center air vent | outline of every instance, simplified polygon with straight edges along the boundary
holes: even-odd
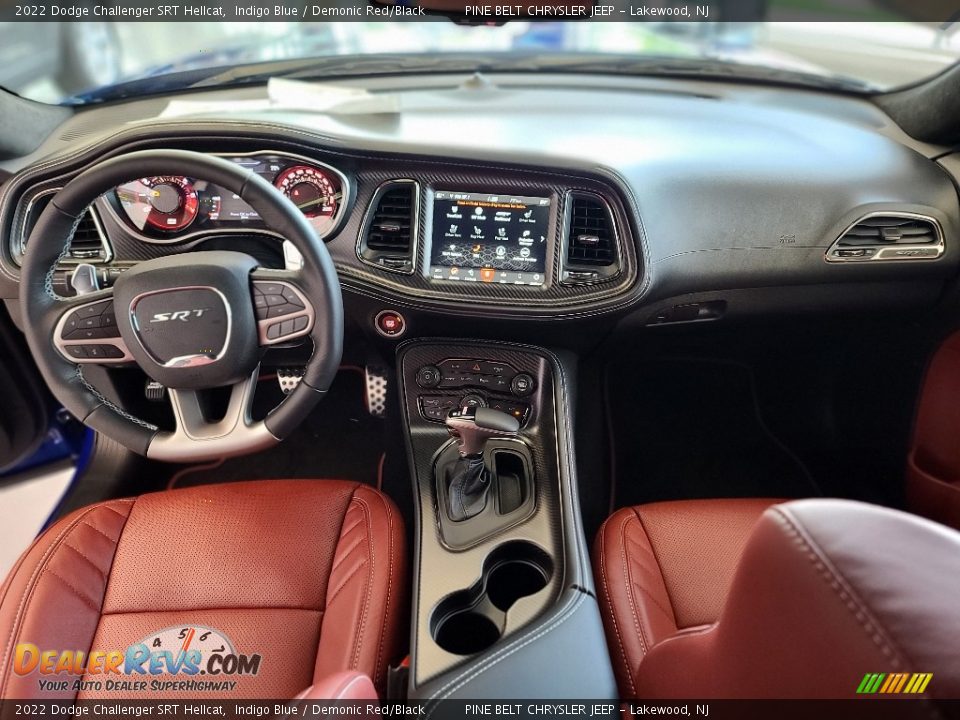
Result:
[[[898,260],[935,259],[944,253],[944,241],[941,227],[936,221],[928,217],[905,213],[878,213],[865,216],[845,230],[827,251],[826,260],[830,262],[839,262],[873,260]]]
[[[396,180],[382,184],[375,193],[362,226],[358,243],[358,256],[363,261],[389,271],[410,274],[414,272],[419,212],[419,185],[413,180]]]
[[[82,217],[75,230],[68,252],[60,262],[65,263],[89,263],[94,264],[107,262],[110,258],[109,245],[92,209],[88,209]],[[27,241],[41,214],[53,197],[53,193],[37,198],[31,202],[23,219],[20,241],[21,257],[26,250]]]
[[[572,192],[567,195],[566,222],[561,273],[561,282],[569,284],[600,281],[614,276],[620,271],[616,226],[608,203],[601,197],[590,193]]]

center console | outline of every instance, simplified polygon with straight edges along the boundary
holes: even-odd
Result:
[[[400,346],[398,374],[414,484],[417,515],[409,696],[413,699],[559,697],[617,698],[592,581],[588,550],[583,536],[576,491],[568,383],[570,370],[554,353],[534,347],[488,342],[416,341]]]

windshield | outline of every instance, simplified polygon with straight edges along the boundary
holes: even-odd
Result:
[[[401,23],[377,22],[316,23],[240,22],[153,23],[149,22],[0,23],[0,86],[31,99],[49,103],[86,102],[110,94],[103,89],[142,78],[183,79],[187,87],[198,71],[296,59],[362,56],[391,53],[440,58],[449,53],[474,53],[495,59],[508,59],[525,53],[629,57],[689,64],[696,75],[697,60],[723,64],[728,75],[741,71],[756,78],[759,69],[813,78],[853,89],[883,90],[915,82],[940,72],[960,58],[960,35],[949,25],[900,22],[799,23],[625,22],[511,22],[498,26],[464,26],[442,21]],[[148,83],[126,89],[126,95],[153,91]],[[221,85],[236,81],[237,74],[224,74]],[[175,89],[179,83],[166,81],[162,89]],[[631,66],[630,72],[645,72],[643,65]]]

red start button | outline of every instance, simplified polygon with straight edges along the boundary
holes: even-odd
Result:
[[[379,312],[375,319],[375,326],[377,331],[382,335],[389,338],[396,338],[403,334],[406,328],[406,324],[402,315],[395,311],[389,310]]]

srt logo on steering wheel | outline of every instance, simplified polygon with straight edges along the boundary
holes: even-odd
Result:
[[[209,308],[197,308],[199,309],[184,310],[180,311],[159,313],[154,314],[150,322],[153,323],[165,322],[175,320],[186,322],[192,317],[197,318],[201,317]]]

